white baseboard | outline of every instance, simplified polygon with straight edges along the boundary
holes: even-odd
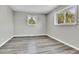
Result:
[[[31,36],[43,36],[44,35],[56,40],[62,43],[75,49],[79,51],[79,48],[76,47],[70,44],[60,40],[47,34],[35,34],[33,35],[16,35],[12,36],[0,45],[0,47],[1,47],[10,40],[14,37],[18,37]]]
[[[70,44],[60,40],[47,34],[47,36],[58,41],[62,43],[75,49],[78,51],[79,51],[79,48],[76,47]]]
[[[19,37],[30,36],[44,36],[45,35],[46,37],[46,34],[32,34],[30,35],[14,35],[14,37]]]
[[[30,36],[42,36],[47,34],[34,34],[32,35],[14,35],[12,36],[1,44],[0,43],[0,47],[1,47],[14,37],[19,37]]]
[[[1,47],[14,37],[15,36],[11,36],[10,38],[5,41],[1,44],[0,43],[0,47]]]

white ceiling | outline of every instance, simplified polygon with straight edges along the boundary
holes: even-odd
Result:
[[[9,7],[13,9],[11,10],[17,11],[30,13],[35,13],[46,14],[50,12],[52,10],[58,6],[54,5],[12,5]]]

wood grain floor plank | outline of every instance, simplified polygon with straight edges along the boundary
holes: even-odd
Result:
[[[0,48],[0,54],[79,54],[79,51],[76,50],[72,48],[57,41],[46,36],[36,36],[38,37],[34,36],[36,37],[16,37],[12,39],[3,46]]]

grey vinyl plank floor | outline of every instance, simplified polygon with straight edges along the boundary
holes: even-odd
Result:
[[[57,41],[46,36],[39,36],[35,37],[16,37],[12,39],[0,48],[0,54],[78,54],[79,52],[79,51],[76,50],[72,48]]]

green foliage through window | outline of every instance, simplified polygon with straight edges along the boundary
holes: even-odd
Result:
[[[33,18],[32,16],[29,20],[29,24],[36,24],[34,19]]]

